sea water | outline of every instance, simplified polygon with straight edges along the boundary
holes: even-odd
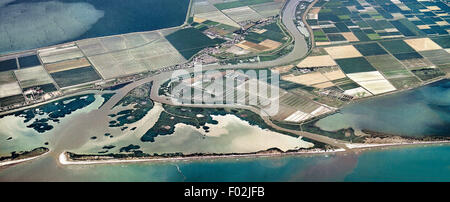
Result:
[[[127,1],[119,0],[10,0],[0,1],[0,46],[0,54],[42,47],[82,39],[135,32],[148,31],[182,25],[185,20],[186,15],[190,0],[131,0]]]
[[[0,169],[0,181],[195,181],[336,181],[450,181],[450,145],[413,146],[384,149],[377,149],[361,152],[357,154],[337,154],[302,156],[249,158],[164,162],[157,162],[118,164],[61,166],[56,164],[56,159],[50,156],[31,162]]]

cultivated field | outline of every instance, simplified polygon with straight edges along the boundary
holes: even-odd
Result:
[[[396,88],[386,80],[384,79],[381,80],[367,81],[357,83],[360,85],[371,92],[371,93],[376,95],[379,94],[388,92],[396,90]]]
[[[17,95],[21,95],[22,91],[22,90],[18,83],[14,81],[15,82],[12,82],[0,84],[0,98],[2,98]]]
[[[337,65],[335,61],[328,55],[324,55],[320,56],[309,56],[307,57],[298,64],[297,63],[297,67],[303,68],[308,67],[320,67],[329,66],[333,66]]]
[[[81,67],[90,66],[90,64],[87,59],[83,57],[83,58],[74,59],[70,60],[67,60],[60,62],[48,64],[45,65],[45,69],[50,73],[52,73],[62,71],[79,68]]]
[[[418,51],[422,51],[435,50],[442,49],[441,47],[430,39],[428,38],[419,38],[417,39],[408,39],[404,40],[407,44],[411,46],[414,50]]]
[[[116,36],[106,37],[98,39],[88,39],[77,42],[77,44],[86,55],[91,63],[104,79],[108,79],[142,72],[182,63],[186,61],[185,59],[159,31],[151,31],[153,32],[137,33]]]
[[[53,82],[51,78],[42,66],[37,66],[29,68],[17,70],[14,71],[16,77],[19,82],[21,87],[25,88],[42,85],[46,84],[51,83]]]
[[[345,45],[347,46],[339,46],[329,47],[325,48],[325,49],[332,58],[334,59],[351,58],[363,56],[362,55],[355,47],[350,45]]]
[[[69,45],[61,47],[50,48],[44,49],[39,49],[38,54],[44,64],[48,63],[52,63],[60,61],[78,58],[83,57],[84,55],[78,47],[73,44],[69,44]]]
[[[100,80],[101,78],[95,71],[92,67],[88,66],[88,67],[75,68],[73,69],[51,73],[51,75],[57,84],[62,88],[68,87],[72,86],[86,83]]]
[[[318,0],[320,1],[310,10],[307,21],[312,26],[316,40],[316,45],[327,45],[336,41],[347,43],[358,41],[374,41],[384,39],[424,36],[441,35],[449,35],[448,13],[449,7],[444,3],[440,1],[417,0],[399,1],[391,1],[387,0],[377,1],[324,0]]]
[[[41,63],[38,58],[37,55],[31,55],[27,56],[19,57],[18,60],[20,68],[25,68],[37,66],[41,65]]]
[[[281,2],[267,2],[269,3],[265,3],[248,6],[254,10],[262,16],[265,17],[275,16],[279,14],[282,6],[283,6],[283,3]]]
[[[264,18],[264,17],[260,15],[255,11],[249,7],[247,6],[242,6],[244,7],[240,7],[222,10],[223,13],[228,16],[233,20],[238,23],[253,20],[258,20]]]
[[[0,61],[0,72],[14,70],[18,69],[16,59],[14,58],[15,59],[11,59]]]

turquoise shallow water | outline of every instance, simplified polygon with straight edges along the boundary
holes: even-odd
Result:
[[[381,132],[392,133],[410,136],[425,136],[429,135],[450,136],[450,80],[446,79],[420,88],[409,91],[368,100],[346,106],[338,113],[327,117],[317,122],[316,125],[323,129],[332,131],[344,128],[351,127],[359,129],[368,129]]]
[[[140,181],[450,181],[450,145],[430,145],[428,146],[415,146],[366,151],[358,154],[313,155],[309,157],[299,156],[247,159],[206,160],[186,162],[149,163],[72,166],[60,167],[54,164],[54,158],[48,157],[34,162],[23,164],[0,170],[0,181]]]
[[[52,45],[65,42],[88,38],[160,29],[177,26],[183,24],[189,4],[189,0],[130,0],[126,1],[122,0],[6,0],[0,2],[0,30],[4,30],[0,34],[0,54]]]
[[[418,146],[403,148],[397,148],[384,151],[372,151],[366,152],[358,158],[358,162],[356,167],[350,174],[346,176],[345,181],[446,181],[450,181],[450,145],[444,146]]]

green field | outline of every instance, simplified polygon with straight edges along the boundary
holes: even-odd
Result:
[[[345,91],[346,90],[352,89],[360,87],[359,85],[352,80],[347,77],[331,81],[343,90]]]
[[[379,43],[391,53],[394,54],[404,53],[415,52],[415,50],[402,40],[393,40],[389,41],[384,41]]]
[[[181,29],[166,36],[166,38],[180,53],[185,59],[189,59],[204,48],[214,46],[223,42],[225,42],[221,39],[213,40],[208,37],[198,30],[194,28],[188,28],[184,29]]]
[[[91,66],[87,66],[89,67],[84,67],[80,68],[57,72],[51,74],[52,77],[55,81],[61,88],[76,85],[85,83],[93,81],[100,80],[101,78]]]
[[[423,58],[419,53],[415,52],[410,52],[408,53],[404,53],[394,54],[395,57],[400,60],[404,60],[419,59]]]
[[[277,41],[282,43],[285,41],[285,37],[286,37],[283,32],[277,24],[276,22],[260,27],[260,29],[266,29],[267,31],[263,32],[265,33],[260,34],[253,32],[248,33],[248,34],[245,38],[245,40],[256,43],[259,43],[267,39],[274,40],[272,41]]]
[[[214,4],[214,6],[220,10],[228,9],[233,8],[245,6],[260,4],[269,2],[273,2],[273,0],[238,0],[236,1],[235,1],[223,3]]]
[[[412,70],[412,72],[422,80],[424,81],[435,78],[440,76],[444,76],[445,74],[445,72],[442,72],[440,69],[436,68],[424,68],[422,69]]]
[[[0,72],[0,85],[9,83],[18,81],[15,78],[13,71],[7,71],[5,72]]]
[[[393,57],[389,55],[380,55],[376,56],[370,56],[365,58],[377,69],[382,72],[386,72],[402,70],[406,70],[400,62]]]
[[[335,60],[336,62],[346,74],[353,73],[365,72],[376,71],[376,69],[363,57],[358,57],[354,58],[338,59]]]
[[[345,37],[344,37],[340,34],[329,34],[327,35],[329,40],[332,41],[346,41]]]
[[[449,54],[446,50],[440,49],[438,50],[433,50],[425,51],[421,51],[420,54],[426,58],[433,63],[433,64],[438,65],[450,64],[450,52]]]
[[[376,43],[367,43],[365,44],[358,44],[353,46],[361,53],[361,54],[365,56],[380,55],[387,54],[387,53],[381,46]]]
[[[0,107],[6,106],[10,105],[24,102],[25,100],[22,94],[18,95],[17,95],[6,97],[0,98]]]
[[[413,76],[409,77],[397,78],[389,79],[389,80],[392,85],[398,89],[405,89],[413,87],[420,85],[421,81],[415,77]]]
[[[402,0],[397,2],[393,2],[389,0],[374,0],[366,1],[344,0],[319,0],[314,7],[322,7],[318,15],[318,20],[308,19],[309,25],[315,25],[334,24],[336,27],[328,28],[323,28],[324,33],[330,33],[337,34],[341,32],[347,32],[351,31],[360,41],[372,41],[393,38],[390,36],[403,37],[431,36],[438,35],[448,35],[450,26],[446,23],[436,23],[439,22],[449,22],[449,17],[445,15],[441,15],[449,12],[449,6],[440,1],[430,1]],[[438,39],[448,47],[449,39]],[[427,25],[431,28],[425,29],[419,29],[418,25]],[[426,8],[431,6],[435,9],[428,11],[419,11]],[[403,10],[408,7],[411,10]],[[349,28],[356,25],[359,27]]]
[[[441,36],[439,37],[435,37],[431,38],[431,39],[443,48],[450,48],[450,36]]]

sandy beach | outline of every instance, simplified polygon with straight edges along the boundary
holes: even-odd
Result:
[[[211,159],[244,158],[249,158],[268,157],[283,156],[290,155],[313,154],[322,154],[342,152],[347,151],[343,149],[327,150],[329,151],[319,150],[304,151],[287,153],[267,154],[241,154],[225,155],[203,156],[181,157],[157,158],[146,158],[124,159],[119,159],[97,160],[75,161],[70,160],[67,156],[66,152],[61,153],[59,156],[59,163],[62,165],[82,165],[103,164],[126,163],[152,162],[163,162],[180,161],[203,160]]]
[[[10,160],[2,162],[0,162],[0,167],[21,163],[29,161],[34,160],[43,156],[49,153],[51,151],[47,151],[47,152],[37,156],[21,159],[15,160]]]
[[[332,150],[315,149],[305,150],[295,152],[277,153],[268,153],[242,154],[222,155],[200,156],[179,157],[157,158],[146,158],[124,159],[91,160],[81,161],[74,161],[69,159],[66,152],[61,153],[59,156],[59,163],[62,165],[81,165],[102,164],[125,163],[153,162],[160,162],[181,161],[200,160],[215,159],[238,158],[247,158],[270,157],[278,157],[282,156],[303,155],[328,154],[333,154],[345,152],[354,152],[366,150],[371,149],[382,149],[402,146],[415,145],[449,144],[450,141],[433,141],[431,142],[423,142],[403,143],[381,144],[347,144],[352,149],[346,150],[341,148]]]

